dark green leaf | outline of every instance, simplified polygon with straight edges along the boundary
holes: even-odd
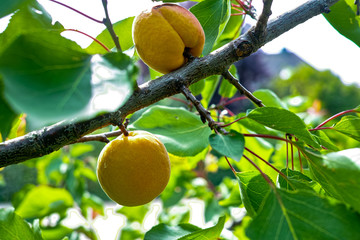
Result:
[[[37,125],[41,125],[61,120],[65,117],[73,116],[85,107],[91,98],[91,88],[90,79],[91,75],[90,66],[90,59],[88,55],[83,53],[81,49],[73,42],[53,33],[46,33],[28,34],[19,36],[3,53],[0,58],[0,71],[3,75],[5,87],[5,96],[9,103],[13,106],[16,111],[27,113],[30,120]]]
[[[287,107],[273,91],[266,89],[260,89],[253,92],[253,95],[262,101],[263,104],[268,107],[275,107],[287,109]]]
[[[180,224],[177,226],[168,226],[162,223],[155,226],[146,233],[145,236],[144,240],[156,240],[163,239],[172,240],[176,240],[185,235],[193,232],[201,230],[200,228],[190,224]]]
[[[206,0],[197,4],[189,10],[196,16],[203,28],[205,33],[205,45],[203,51],[203,55],[206,55],[210,53],[217,38],[218,37],[220,25],[221,25],[227,15],[228,11],[228,7],[229,1],[227,0]]]
[[[222,155],[229,157],[237,161],[241,159],[243,152],[245,144],[245,140],[243,135],[233,130],[231,130],[228,135],[217,134],[213,134],[209,136],[209,141],[212,148],[216,151]]]
[[[355,209],[360,212],[360,149],[350,149],[342,151],[328,154],[323,156],[306,150],[302,151],[306,154],[310,169],[314,179],[320,184],[327,193],[343,202],[351,205]]]
[[[270,186],[263,177],[258,171],[250,171],[246,172],[240,172],[236,174],[239,182],[242,201],[247,211],[250,216],[255,216],[259,210],[262,203],[270,190]]]
[[[41,218],[49,215],[56,212],[61,214],[65,213],[68,208],[73,206],[73,199],[69,192],[64,189],[56,188],[49,187],[49,186],[42,185],[33,188],[28,192],[16,208],[16,213],[22,217],[28,219],[37,218]]]
[[[12,16],[8,25],[4,32],[0,34],[0,54],[5,49],[18,37],[23,34],[29,33],[33,33],[46,32],[50,30],[53,32],[59,32],[63,30],[63,26],[61,26],[57,21],[53,26],[51,17],[41,5],[35,1],[31,0],[27,0],[23,4],[19,4],[18,5],[19,1],[10,1],[15,3],[20,9]],[[1,11],[4,7],[0,7]],[[3,5],[3,0],[1,2]]]
[[[3,140],[4,141],[5,141],[12,127],[13,123],[17,116],[17,115],[9,105],[5,99],[3,95],[4,95],[3,82],[1,75],[0,77],[0,125],[0,133]]]
[[[358,141],[360,141],[360,118],[356,116],[345,116],[332,128],[339,132],[340,132]]]
[[[219,218],[218,223],[214,226],[209,228],[196,231],[187,235],[183,237],[179,238],[179,240],[191,240],[210,239],[218,239],[224,227],[225,223],[225,216]]]
[[[15,213],[13,209],[9,208],[0,209],[0,239],[3,240],[11,239],[12,240],[21,240],[25,239],[30,240],[42,240],[42,238],[39,226],[39,222],[35,221],[33,226],[32,226]]]
[[[0,3],[0,18],[1,18],[9,14],[14,12],[16,10],[20,8],[24,3],[29,2],[28,0],[2,0]]]
[[[133,46],[132,33],[132,24],[135,17],[129,17],[125,19],[124,19],[113,24],[113,27],[115,32],[119,37],[120,35],[119,40],[122,51],[124,51],[132,47]],[[107,47],[107,48],[111,49],[115,47],[115,45],[109,32],[106,28],[105,30],[100,33],[96,38],[99,41]],[[86,49],[86,51],[90,54],[104,54],[108,52],[100,45],[96,42],[95,41],[89,45]]]
[[[288,192],[278,188],[277,191],[270,191],[260,211],[247,228],[246,233],[250,239],[276,239],[280,240],[305,239],[342,239],[353,240],[358,239],[358,230],[360,227],[360,218],[358,214],[350,210],[341,204],[335,203],[325,198],[321,198],[314,193],[305,191],[294,191]]]
[[[298,171],[295,171],[288,168],[286,168],[281,170],[282,173],[286,176],[288,180],[286,180],[280,175],[278,175],[278,182],[281,188],[283,188],[289,190],[308,190],[313,191],[312,185],[314,185],[314,182],[310,178]]]
[[[273,107],[262,107],[253,110],[248,114],[248,118],[255,120],[259,123],[271,128],[287,133],[292,134],[299,139],[303,141],[313,147],[318,148],[321,146],[316,142],[314,138],[307,129],[305,124],[303,120],[295,114],[285,109]]]
[[[135,121],[129,128],[132,129],[136,129],[145,130],[157,135],[166,147],[168,152],[178,156],[194,156],[199,153],[209,145],[208,138],[211,133],[211,129],[198,118],[200,117],[182,108],[176,108],[161,106],[154,106],[145,111],[140,118]]]
[[[356,14],[356,5],[354,4],[354,0],[340,0],[330,8],[330,13],[323,15],[333,27],[341,34],[347,38],[352,41],[360,47],[360,18]]]

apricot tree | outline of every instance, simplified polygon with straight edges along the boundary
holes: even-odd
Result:
[[[360,32],[359,1],[345,0],[311,0],[293,10],[271,19],[272,0],[264,0],[262,10],[257,12],[253,7],[251,0],[199,0],[190,10],[204,29],[205,43],[202,34],[198,41],[205,46],[198,58],[199,51],[192,52],[179,30],[172,31],[184,48],[180,52],[180,65],[174,68],[158,68],[164,75],[150,68],[150,78],[142,84],[139,72],[141,52],[134,49],[132,34],[133,16],[114,23],[110,19],[107,0],[101,0],[106,15],[101,21],[58,1],[50,0],[105,26],[104,31],[94,38],[92,44],[85,49],[61,35],[65,31],[73,31],[91,37],[78,30],[66,29],[58,22],[54,22],[46,10],[35,0],[6,0],[1,3],[0,18],[12,14],[9,24],[0,35],[0,128],[2,141],[0,145],[0,165],[4,173],[9,167],[25,165],[38,171],[37,184],[27,185],[11,197],[13,208],[0,209],[0,236],[6,239],[16,236],[20,239],[45,239],[69,237],[73,233],[84,234],[91,239],[97,238],[94,230],[81,227],[74,229],[61,225],[68,208],[78,207],[84,217],[94,219],[99,214],[105,214],[102,200],[88,189],[89,182],[96,182],[96,157],[85,154],[109,143],[111,139],[132,130],[144,130],[156,135],[164,144],[170,157],[172,171],[169,184],[158,198],[163,208],[158,224],[145,233],[137,229],[122,228],[120,238],[171,239],[229,238],[270,239],[357,239],[360,222],[360,170],[359,159],[360,123],[358,103],[333,116],[322,116],[321,120],[309,120],[307,113],[296,109],[267,89],[260,89],[250,93],[237,78],[234,63],[249,56],[282,34],[313,17],[321,14],[343,35],[360,47]],[[217,222],[213,227],[202,229],[189,223],[189,210],[174,215],[170,210],[193,198],[201,199],[205,205],[205,222]],[[116,211],[125,215],[130,226],[132,222],[142,222],[151,205],[135,208],[122,207]],[[250,108],[234,113],[226,106],[244,99],[252,104]],[[256,18],[256,24],[246,32],[242,31],[244,16]],[[231,208],[246,208],[246,216],[236,220]],[[145,49],[148,35],[152,37],[152,31],[139,31],[139,37]],[[174,61],[165,55],[152,52],[159,62]],[[164,26],[155,24],[156,34],[168,34],[160,31]],[[222,98],[216,103],[211,101],[215,92]],[[58,220],[54,222],[49,221],[50,214],[57,214]],[[16,184],[5,180],[6,185]],[[232,226],[225,227],[225,221]]]

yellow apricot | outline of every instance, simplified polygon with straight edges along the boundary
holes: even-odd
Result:
[[[179,68],[186,63],[187,59],[183,56],[185,50],[195,57],[201,56],[205,41],[205,35],[201,25],[195,16],[188,10],[178,5],[172,4],[163,4],[154,7],[150,10],[144,11],[135,18],[133,25],[133,40],[137,51],[141,59],[150,67],[162,73],[167,73]]]
[[[114,201],[123,206],[136,206],[145,204],[151,201],[159,195],[164,189],[169,181],[170,173],[170,163],[168,154],[165,147],[155,135],[145,131],[130,131],[128,136],[121,135],[106,145],[101,152],[98,159],[97,172],[98,180],[105,193]]]

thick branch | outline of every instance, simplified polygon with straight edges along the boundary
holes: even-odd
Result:
[[[136,111],[167,97],[180,93],[182,86],[188,86],[200,80],[212,75],[220,75],[224,73],[231,64],[249,55],[267,43],[271,41],[287,31],[315,16],[327,11],[329,7],[339,0],[311,0],[291,12],[290,11],[269,22],[266,28],[266,36],[262,39],[253,39],[254,33],[254,28],[251,29],[241,37],[218,49],[207,56],[199,59],[195,59],[182,68],[152,81],[147,82],[141,85],[118,111],[106,114],[87,120],[58,123],[38,131],[30,132],[24,136],[13,139],[0,144],[0,167],[18,163],[30,159],[45,155],[57,150],[64,146],[74,142],[97,129],[101,128],[114,123],[119,123],[128,115]]]

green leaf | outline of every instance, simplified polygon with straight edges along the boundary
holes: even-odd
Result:
[[[240,36],[241,28],[244,19],[244,15],[231,15],[225,27],[222,32],[219,36],[214,47],[216,49],[237,38]],[[235,10],[231,9],[231,14],[235,13],[239,13]]]
[[[45,185],[41,185],[31,189],[24,197],[21,202],[17,205],[16,209],[16,213],[22,217],[27,219],[40,218],[44,217],[56,212],[62,214],[64,214],[68,208],[73,206],[73,198],[67,190],[58,188],[53,188]]]
[[[360,118],[356,116],[345,116],[332,128],[339,132],[340,132],[358,141],[360,141]]]
[[[322,146],[326,148],[327,149],[335,151],[339,151],[339,149],[331,140],[324,131],[318,130],[320,131],[313,131],[312,134],[317,140],[320,144]]]
[[[203,79],[189,86],[189,90],[191,91],[194,96],[196,96],[200,94],[201,94],[201,93],[205,87],[205,81],[207,80]]]
[[[11,130],[13,123],[16,119],[17,115],[9,105],[5,99],[3,95],[4,95],[4,89],[2,77],[0,75],[0,113],[1,111],[0,118],[0,133],[3,140],[5,141],[9,134]]]
[[[262,101],[263,104],[268,107],[274,107],[288,109],[287,107],[273,91],[266,89],[260,89],[253,92],[253,95]]]
[[[149,209],[149,205],[140,205],[142,206],[130,207],[123,207],[115,212],[122,214],[126,216],[128,221],[131,222],[137,222],[142,223],[144,219],[150,208]]]
[[[201,93],[202,98],[201,102],[202,104],[205,108],[209,107],[209,105],[214,94],[217,88],[219,82],[220,76],[214,75],[205,79],[205,85]]]
[[[356,6],[353,0],[341,0],[330,7],[330,13],[323,15],[332,26],[341,34],[347,38],[352,41],[360,47],[360,18],[356,14]]]
[[[358,239],[358,230],[360,227],[360,218],[358,214],[350,210],[341,204],[335,203],[325,198],[321,198],[314,193],[305,191],[293,191],[289,192],[277,188],[276,192],[270,191],[260,211],[247,228],[246,233],[250,239],[279,239],[283,240],[298,239],[342,239],[353,240]]]
[[[42,240],[42,238],[38,221],[34,221],[33,227],[23,219],[10,208],[2,208],[0,211],[0,232],[1,234],[0,239],[23,240],[21,239],[34,240]]]
[[[221,82],[220,87],[218,92],[222,97],[227,98],[232,98],[237,92],[237,90],[235,86],[225,79],[224,78]],[[236,67],[233,65],[231,65],[230,70],[230,72],[234,75],[236,75]]]
[[[282,173],[286,176],[288,181],[286,181],[279,173],[278,178],[278,182],[280,187],[285,189],[288,190],[308,190],[313,191],[312,185],[314,185],[314,182],[308,177],[302,173],[301,172],[292,170],[288,168],[286,168],[281,170]]]
[[[82,117],[92,116],[104,111],[109,112],[115,111],[124,104],[133,92],[137,75],[137,69],[130,57],[125,54],[116,52],[112,52],[102,56],[95,55],[92,59],[92,63],[91,67],[92,71],[91,81],[92,85],[92,97],[88,103],[87,110],[86,112],[82,112]]]
[[[74,230],[70,228],[66,227],[62,225],[57,225],[53,227],[42,227],[42,236],[47,240],[56,240],[65,238],[67,235],[71,234]]]
[[[0,18],[1,18],[9,14],[14,12],[16,10],[20,8],[23,3],[28,2],[28,0],[2,0],[0,3]]]
[[[127,18],[119,21],[113,24],[113,27],[115,32],[119,37],[120,35],[119,40],[122,51],[123,51],[127,50],[133,46],[132,33],[132,24],[135,17],[129,17]],[[109,32],[106,28],[95,38],[110,49],[114,48],[116,46],[115,45]],[[90,54],[104,54],[108,52],[100,45],[96,42],[94,40],[86,49],[86,51]]]
[[[209,145],[208,138],[211,133],[211,129],[198,118],[200,117],[182,108],[176,108],[161,106],[154,106],[145,111],[140,118],[135,121],[129,128],[134,129],[145,130],[154,134],[157,135],[166,147],[168,152],[178,156],[194,156],[199,153]]]
[[[316,142],[314,137],[310,133],[307,129],[305,124],[303,120],[295,114],[285,109],[273,107],[262,107],[253,110],[247,114],[248,118],[255,120],[259,123],[271,128],[287,133],[292,134],[299,139],[303,141],[311,146],[316,148],[320,148],[320,145]]]
[[[249,171],[245,172],[240,172],[236,174],[236,176],[239,182],[240,188],[241,198],[247,212],[251,216],[255,216],[259,210],[262,203],[270,190],[270,186],[263,177],[258,171]]]
[[[13,3],[16,8],[20,8],[11,18],[9,23],[5,31],[0,34],[0,54],[5,49],[18,37],[23,34],[30,33],[35,33],[51,31],[60,33],[64,29],[62,25],[57,22],[53,25],[51,16],[47,13],[45,9],[36,1],[31,0],[27,0],[20,4],[20,1],[12,1],[11,0],[12,4],[8,5],[6,0],[5,4],[10,7]],[[0,7],[0,11],[8,7]],[[2,0],[1,5],[5,2]]]
[[[199,227],[189,224],[180,224],[177,226],[169,226],[162,223],[155,226],[151,229],[145,234],[144,240],[156,240],[163,239],[172,240],[176,240],[183,236],[193,232],[195,231],[199,231],[200,229]]]
[[[19,112],[24,112],[28,114],[28,118],[39,125],[55,122],[74,115],[85,107],[91,98],[90,69],[90,59],[88,55],[83,53],[81,49],[73,42],[53,33],[47,33],[27,34],[19,36],[3,53],[0,58],[0,71],[3,75],[5,87],[5,97],[15,110]]]
[[[179,240],[191,240],[210,239],[218,239],[224,227],[225,223],[225,216],[219,218],[218,223],[214,226],[209,228],[196,231],[187,235],[183,237],[179,238]]]
[[[205,0],[193,6],[190,10],[197,18],[202,26],[204,30],[205,36],[205,43],[203,51],[203,55],[206,55],[210,53],[217,38],[219,34],[219,29],[221,24],[222,24],[228,13],[228,9],[229,1],[227,0]]]
[[[360,212],[360,157],[360,149],[356,148],[328,154],[323,156],[306,150],[303,151],[306,155],[313,178],[320,184],[327,193],[345,203],[347,203]]]
[[[230,194],[227,198],[220,201],[219,200],[219,205],[223,207],[239,207],[242,203],[242,201],[240,195],[240,190],[236,183],[236,185],[231,190]]]
[[[237,161],[240,161],[241,157],[242,157],[245,144],[245,140],[243,135],[233,130],[231,130],[228,134],[224,135],[220,134],[213,134],[209,136],[209,142],[212,148],[216,151],[222,155],[229,157]]]

